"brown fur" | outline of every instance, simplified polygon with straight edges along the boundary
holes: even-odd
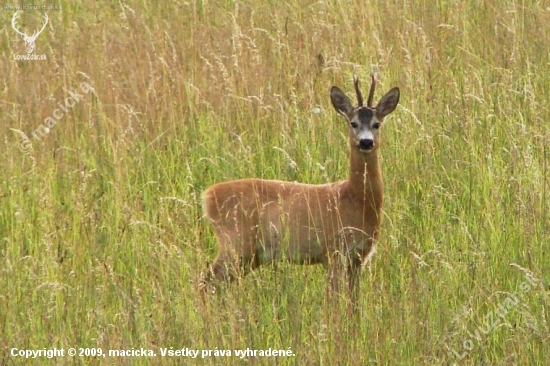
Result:
[[[314,185],[273,180],[245,179],[221,183],[212,186],[204,192],[204,211],[212,223],[219,246],[219,253],[210,270],[209,280],[233,280],[243,270],[253,269],[260,265],[283,259],[296,263],[325,265],[333,288],[339,288],[339,278],[344,272],[348,273],[350,294],[357,292],[359,274],[361,266],[373,252],[375,242],[379,235],[382,215],[383,183],[378,160],[379,133],[373,134],[374,146],[369,152],[360,149],[357,131],[350,127],[350,171],[348,180],[322,185]],[[371,127],[375,121],[381,122],[385,116],[394,110],[399,98],[399,90],[395,88],[383,97],[376,108],[369,108],[374,112],[368,114],[372,119],[359,121],[359,108],[353,108],[348,97],[334,86],[331,92],[331,99],[336,110],[350,122],[355,121],[374,131]]]

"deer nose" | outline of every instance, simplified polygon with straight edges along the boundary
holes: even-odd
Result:
[[[374,141],[371,139],[361,139],[359,142],[359,148],[362,150],[369,150],[373,148],[374,146]]]

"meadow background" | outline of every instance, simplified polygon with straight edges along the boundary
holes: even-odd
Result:
[[[550,2],[501,0],[461,1],[206,1],[184,1],[59,2],[64,9],[47,11],[50,21],[36,42],[35,54],[47,54],[48,61],[14,61],[13,54],[25,54],[24,41],[10,26],[14,10],[0,10],[0,117],[3,141],[0,156],[0,364],[21,364],[25,360],[9,356],[11,349],[98,347],[104,349],[153,349],[157,358],[108,358],[86,357],[32,360],[32,364],[54,364],[369,365],[548,365],[550,342],[549,252],[549,198]],[[353,96],[353,70],[362,78],[365,94],[370,72],[378,71],[377,99],[393,86],[401,87],[401,104],[382,128],[381,158],[386,190],[382,233],[372,265],[363,272],[360,316],[349,319],[343,306],[328,306],[323,268],[280,264],[278,270],[260,269],[203,305],[196,290],[197,278],[216,254],[216,242],[201,210],[201,191],[215,182],[256,176],[317,184],[346,178],[348,163],[347,126],[330,106],[329,89],[334,83]],[[161,358],[159,347],[222,350],[249,349],[292,349],[295,357],[211,357],[203,359]],[[65,113],[39,142],[30,136],[83,81],[95,88]],[[517,302],[488,334],[489,312],[495,313],[512,293],[522,294]],[[22,11],[19,24],[30,33],[42,24],[43,11]],[[25,153],[18,147],[23,136],[30,137],[33,149]],[[537,286],[521,287],[529,278],[538,280]]]

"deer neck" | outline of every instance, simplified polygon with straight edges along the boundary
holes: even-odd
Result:
[[[382,208],[383,190],[383,184],[378,157],[378,148],[376,148],[368,154],[364,154],[358,151],[355,146],[351,146],[350,163],[350,174],[347,186],[348,195],[356,202],[363,202],[364,209],[363,211],[365,215],[372,215],[374,210],[378,216]]]

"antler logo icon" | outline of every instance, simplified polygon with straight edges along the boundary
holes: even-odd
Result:
[[[26,50],[28,54],[32,53],[35,47],[35,42],[37,38],[45,28],[47,24],[49,19],[46,13],[44,16],[45,22],[41,30],[36,32],[36,29],[32,35],[32,36],[27,35],[25,31],[24,33],[20,31],[16,24],[16,20],[19,16],[18,11],[16,11],[12,18],[12,26],[15,31],[22,36],[26,44]]]

